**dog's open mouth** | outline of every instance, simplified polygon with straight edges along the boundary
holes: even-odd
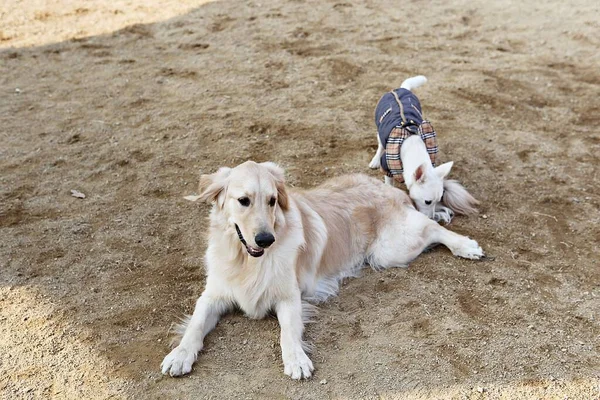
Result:
[[[247,251],[250,256],[255,257],[261,257],[264,253],[264,248],[257,247],[257,248],[248,245],[241,232],[237,224],[235,224],[235,226],[239,239],[244,246],[245,246]]]
[[[264,253],[264,249],[262,248],[255,248],[248,245],[246,245],[246,249],[249,255],[253,256],[254,257],[259,257],[263,255]]]

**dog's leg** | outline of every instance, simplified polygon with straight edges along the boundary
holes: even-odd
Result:
[[[484,256],[484,252],[477,242],[467,237],[453,232],[443,227],[429,219],[430,223],[423,231],[424,238],[427,243],[427,246],[434,243],[440,243],[448,247],[455,256],[470,259],[479,259]]]
[[[452,220],[454,216],[454,211],[440,203],[438,203],[435,208],[434,217],[433,216],[434,221],[439,222],[446,224],[449,224]]]
[[[302,336],[304,327],[302,320],[302,308],[300,292],[298,291],[294,297],[280,302],[276,305],[276,311],[281,330],[281,341],[282,357],[284,365],[284,373],[294,379],[310,378],[314,369],[311,361],[304,351],[302,344]]]
[[[378,134],[377,133],[378,148],[376,153],[369,164],[369,168],[374,169],[376,169],[380,167],[380,161],[384,151],[384,148],[382,144]]]
[[[381,228],[378,239],[371,245],[369,261],[374,268],[405,267],[427,248],[436,243],[441,243],[448,247],[454,255],[471,259],[480,259],[484,254],[476,241],[450,231],[416,210],[411,208],[406,208],[406,212],[391,216],[387,221],[386,225]]]
[[[193,363],[196,361],[198,352],[202,350],[204,337],[215,327],[221,315],[230,307],[230,303],[220,296],[216,296],[211,294],[207,294],[208,290],[206,290],[197,301],[194,312],[185,329],[185,332],[179,345],[170,352],[164,359],[161,365],[163,375],[168,373],[172,376],[177,376],[186,374],[191,371]]]

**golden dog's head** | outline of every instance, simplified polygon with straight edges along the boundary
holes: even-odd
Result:
[[[288,197],[285,189],[284,170],[272,162],[257,163],[248,161],[234,168],[223,167],[213,174],[201,176],[199,186],[199,195],[191,199],[214,203],[219,212],[224,213],[228,222],[236,229],[240,240],[250,255],[254,257],[259,257],[263,255],[266,248],[270,247],[276,240],[276,224],[284,217],[282,213],[288,209]]]

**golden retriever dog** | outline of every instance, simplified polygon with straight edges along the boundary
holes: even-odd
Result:
[[[313,365],[306,353],[302,337],[308,308],[303,306],[303,300],[321,301],[337,292],[339,281],[367,264],[376,269],[406,266],[431,244],[440,243],[449,248],[454,255],[470,259],[480,259],[485,255],[477,242],[448,230],[416,210],[407,194],[396,188],[362,174],[339,176],[311,190],[293,190],[286,187],[283,170],[272,162],[258,163],[248,161],[234,168],[221,168],[214,174],[201,176],[198,195],[189,199],[212,202],[208,246],[205,256],[207,279],[204,291],[197,301],[193,314],[187,322],[180,343],[163,359],[162,373],[177,376],[189,373],[203,346],[204,337],[215,327],[221,315],[237,306],[251,318],[262,318],[272,311],[276,314],[281,328],[281,348],[285,374],[294,379],[310,378],[313,372]]]

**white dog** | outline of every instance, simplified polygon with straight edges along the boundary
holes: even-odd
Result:
[[[400,88],[387,93],[380,99],[375,112],[375,120],[378,131],[378,150],[368,166],[374,169],[381,168],[386,175],[385,182],[391,185],[398,183],[405,183],[410,196],[419,211],[439,222],[449,223],[455,213],[468,215],[476,212],[477,201],[458,181],[445,179],[453,166],[453,161],[434,167],[438,150],[436,135],[431,124],[423,118],[420,102],[412,90],[424,84],[427,80],[423,75],[405,79]]]
[[[303,348],[303,321],[307,315],[302,301],[308,299],[323,300],[337,292],[339,279],[350,275],[366,263],[375,268],[404,267],[432,243],[443,243],[454,255],[470,259],[481,259],[484,254],[477,242],[448,230],[415,210],[409,198],[404,192],[365,175],[356,174],[337,177],[311,190],[290,190],[285,186],[283,169],[269,162],[259,164],[249,161],[234,168],[222,168],[212,175],[201,175],[200,194],[189,199],[212,202],[208,246],[205,257],[207,272],[206,286],[186,327],[179,345],[166,356],[162,364],[162,373],[177,376],[189,373],[203,345],[203,339],[215,326],[221,315],[236,306],[251,318],[263,318],[270,310],[276,313],[281,329],[281,348],[285,374],[294,379],[310,378],[314,366]]]

